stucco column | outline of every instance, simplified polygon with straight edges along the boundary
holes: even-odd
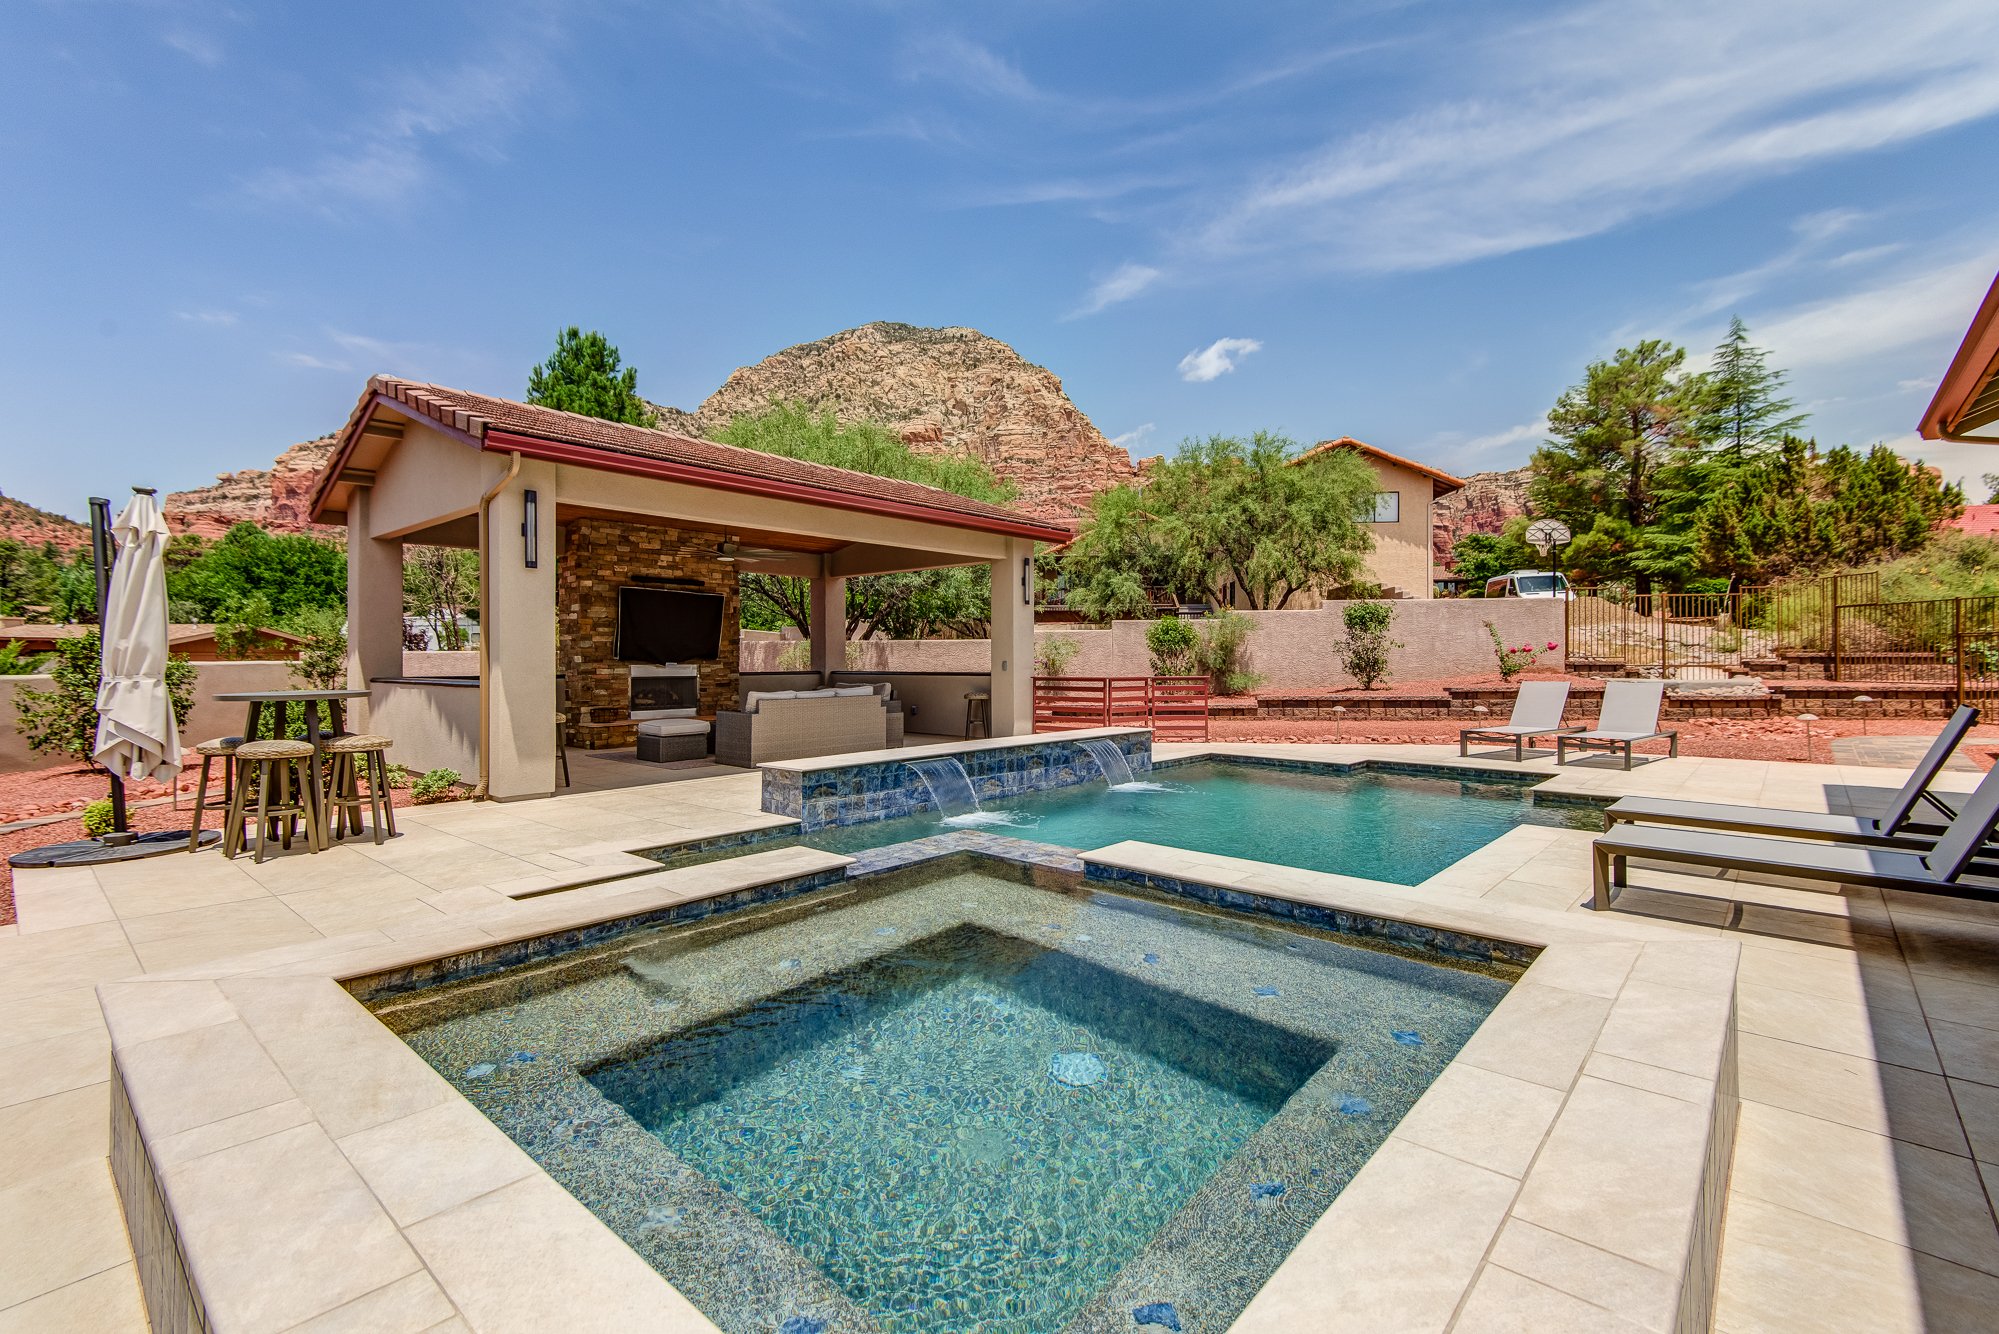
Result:
[[[555,737],[557,651],[555,465],[524,460],[520,473],[490,503],[482,536],[482,578],[485,582],[486,621],[479,627],[486,641],[489,751],[487,759],[488,796],[500,801],[552,794],[557,783]],[[527,491],[536,492],[537,516],[536,568],[526,566],[526,540],[521,532]]]
[[[370,523],[372,487],[356,487],[348,508],[347,573],[347,646],[346,678],[349,688],[365,689],[372,678],[402,675],[403,627],[402,541],[372,537]],[[348,724],[352,730],[362,730],[368,709],[356,709]]]
[[[832,685],[830,673],[845,669],[846,599],[846,580],[842,577],[823,575],[811,579],[810,621],[811,669],[820,674],[820,685]]]
[[[991,564],[991,692],[992,736],[1021,736],[1032,732],[1032,685],[1034,649],[1034,614],[1031,579],[1023,590],[1023,562],[1031,569],[1034,544],[1029,540],[1007,539],[1007,557]]]

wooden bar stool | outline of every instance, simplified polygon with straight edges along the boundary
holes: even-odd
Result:
[[[991,695],[986,691],[973,691],[965,693],[966,713],[964,735],[968,738],[973,737],[973,728],[978,728],[979,737],[989,737],[991,732],[990,717]]]
[[[242,743],[236,750],[237,780],[230,806],[230,820],[239,827],[244,820],[254,818],[257,832],[255,863],[263,862],[274,834],[288,851],[298,822],[303,820],[308,849],[316,853],[326,847],[314,748],[308,741],[268,740]],[[255,811],[249,809],[253,788],[255,793]]]
[[[208,804],[211,767],[215,759],[220,758],[223,763],[223,787],[216,804],[225,816],[233,800],[236,771],[235,755],[245,738],[232,736],[212,739],[198,744],[194,751],[202,757],[188,850],[191,854],[199,849],[205,810]],[[225,855],[232,857],[240,850],[242,839],[241,824],[223,828],[222,847]]]
[[[368,804],[374,843],[382,844],[385,834],[394,836],[392,796],[388,781],[386,752],[392,745],[391,738],[370,734],[337,736],[325,742],[322,749],[329,763],[322,805],[331,839],[362,831],[361,807],[364,801]],[[359,790],[364,768],[367,791],[365,795]]]

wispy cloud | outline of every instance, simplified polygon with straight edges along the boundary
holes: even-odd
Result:
[[[1151,286],[1164,275],[1159,268],[1127,261],[1095,284],[1081,305],[1069,315],[1073,318],[1095,314],[1111,306],[1131,299]]]
[[[1155,431],[1157,423],[1147,422],[1131,430],[1111,438],[1109,443],[1116,447],[1129,450]]]
[[[1169,272],[1189,283],[1253,265],[1280,271],[1390,272],[1436,268],[1574,240],[1724,196],[1743,185],[1846,156],[1882,149],[1999,113],[1999,9],[1985,0],[1942,0],[1914,9],[1858,0],[1677,0],[1595,0],[1548,19],[1466,26],[1452,35],[1448,68],[1417,69],[1408,83],[1450,90],[1412,113],[1350,128],[1310,152],[1255,167],[1211,170],[1159,209],[1167,218],[1154,253],[1125,267]],[[1801,218],[1797,246],[1815,254],[1865,217],[1852,209]],[[1757,274],[1749,272],[1705,295],[1712,309],[1724,309]],[[1111,305],[1100,282],[1076,313],[1087,314]],[[1845,262],[1862,266],[1886,254],[1879,247],[1849,251]],[[1646,78],[1628,78],[1628,52],[1645,51]]]
[[[239,316],[233,311],[214,309],[186,310],[175,312],[176,319],[186,323],[211,327],[227,327],[236,325],[239,321]]]
[[[301,351],[274,352],[274,359],[281,364],[300,368],[349,373],[353,368],[348,362],[325,358]]]
[[[1547,437],[1547,423],[1544,417],[1531,421],[1482,434],[1467,436],[1458,432],[1444,432],[1432,438],[1417,453],[1418,457],[1439,459],[1460,473],[1514,467]]]
[[[982,44],[957,34],[938,33],[919,36],[906,43],[901,53],[899,74],[907,82],[942,82],[962,92],[1026,103],[1051,101],[1053,95],[1036,85],[1016,64]]]
[[[225,51],[220,41],[209,35],[182,29],[174,29],[162,35],[161,40],[165,45],[207,68],[215,68],[222,64],[225,57]]]
[[[556,8],[545,0],[506,6],[486,40],[456,67],[414,69],[392,80],[379,96],[356,98],[360,104],[383,106],[341,135],[341,144],[304,165],[273,167],[249,177],[240,187],[243,196],[255,202],[345,218],[359,212],[397,210],[438,179],[440,150],[448,148],[489,158],[501,157],[500,138],[552,79],[551,56],[561,37]]]
[[[1243,359],[1261,349],[1262,343],[1258,340],[1245,338],[1222,338],[1201,349],[1189,353],[1177,364],[1181,380],[1194,383],[1208,382],[1235,370]]]
[[[1870,362],[1886,354],[1925,344],[1934,345],[1942,356],[1967,327],[1976,304],[1999,265],[1999,247],[1987,244],[1968,255],[1961,252],[1927,266],[1902,268],[1878,280],[1834,295],[1777,311],[1755,326],[1756,341],[1768,347],[1776,363],[1794,371]]]

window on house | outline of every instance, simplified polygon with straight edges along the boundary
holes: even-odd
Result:
[[[1393,491],[1385,491],[1375,493],[1373,513],[1362,521],[1377,523],[1398,523],[1400,519],[1399,492]]]

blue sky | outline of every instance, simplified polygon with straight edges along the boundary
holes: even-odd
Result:
[[[1462,472],[1522,463],[1556,394],[1623,341],[1665,335],[1705,352],[1737,312],[1785,366],[1822,442],[1889,440],[1962,476],[1999,469],[1980,446],[1915,448],[1912,427],[1999,261],[1991,123],[1999,108],[1999,4],[1833,0],[1453,6],[1423,3],[1208,5],[529,1],[274,6],[189,0],[9,0],[0,19],[0,490],[75,515],[90,491],[195,485],[337,425],[376,370],[516,396],[562,324],[599,327],[623,348],[649,398],[691,408],[739,364],[871,319],[977,326],[1052,369],[1102,430],[1144,455],[1196,434],[1274,428],[1305,442],[1345,433]]]

